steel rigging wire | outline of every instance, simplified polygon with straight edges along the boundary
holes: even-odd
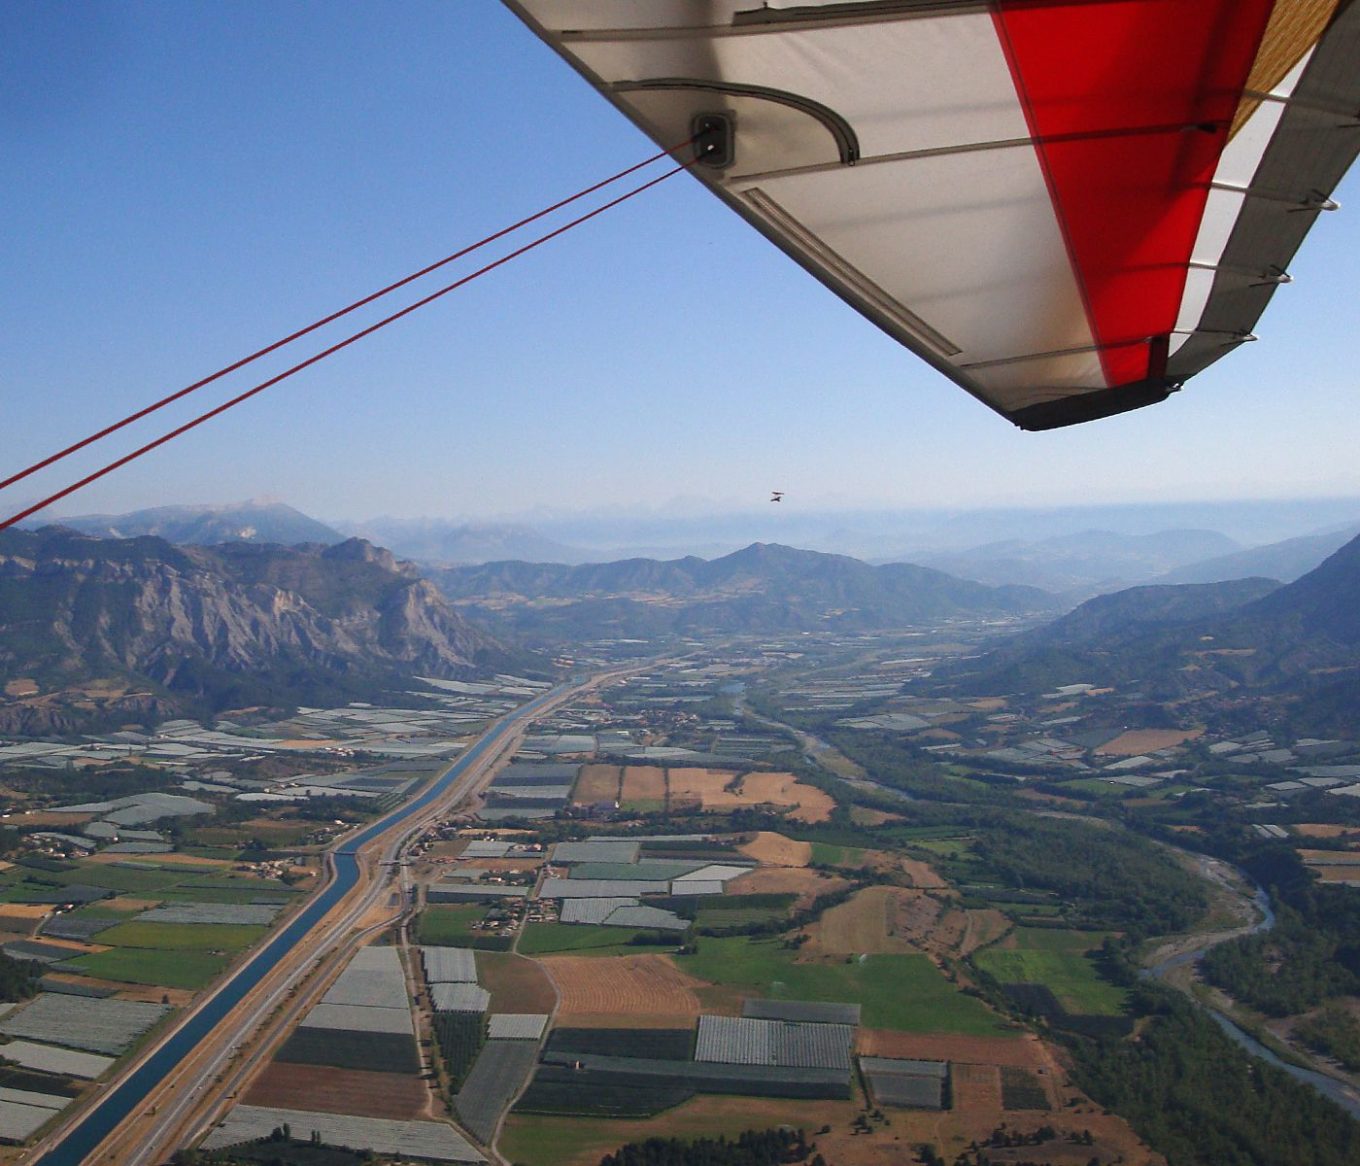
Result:
[[[694,138],[674,148],[660,152],[481,239],[378,290],[125,417],[0,481],[2,490],[279,349],[439,269],[693,144]],[[4,530],[138,458],[344,348],[649,189],[693,165],[693,161],[683,163],[539,237],[496,260],[350,336],[227,401],[0,522],[0,530]]]

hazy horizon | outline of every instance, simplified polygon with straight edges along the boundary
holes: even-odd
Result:
[[[785,511],[1117,504],[1257,495],[1299,498],[1360,494],[1360,416],[1353,407],[1353,337],[1335,320],[1360,283],[1360,224],[1346,212],[1322,217],[1257,330],[1261,335],[1160,405],[1077,428],[1030,435],[1015,430],[849,309],[684,175],[74,495],[54,517],[275,494],[308,513],[532,515],[542,507],[591,511],[655,499],[712,497],[718,509],[765,506],[770,489],[786,490]],[[0,202],[9,225],[0,372],[18,424],[4,471],[12,471],[457,247],[654,152],[650,144],[499,5],[453,6],[415,0],[399,10],[344,3],[323,8],[234,5],[11,6],[0,10],[4,70]],[[11,513],[286,365],[274,357],[5,492]],[[377,317],[362,314],[300,346],[301,357]],[[1336,193],[1342,203],[1360,187],[1354,174]]]

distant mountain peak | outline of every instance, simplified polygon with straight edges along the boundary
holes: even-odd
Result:
[[[179,545],[206,546],[231,542],[264,543],[283,545],[320,544],[327,545],[343,541],[344,535],[284,503],[276,501],[250,501],[241,503],[162,506],[125,514],[73,516],[57,520],[66,528],[97,537],[110,538],[158,537]]]

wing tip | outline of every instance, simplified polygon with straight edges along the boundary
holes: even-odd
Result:
[[[1022,430],[1034,432],[1063,428],[1116,415],[1162,402],[1181,387],[1180,382],[1164,377],[1155,377],[1141,381],[1044,402],[1007,412],[1005,416]]]

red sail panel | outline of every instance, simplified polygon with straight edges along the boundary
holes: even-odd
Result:
[[[994,18],[1054,201],[1110,386],[1140,381],[1156,373],[1151,338],[1166,335],[1174,327],[1211,180],[1273,6],[1273,0],[1133,0],[1096,4],[1026,0],[999,0]]]

